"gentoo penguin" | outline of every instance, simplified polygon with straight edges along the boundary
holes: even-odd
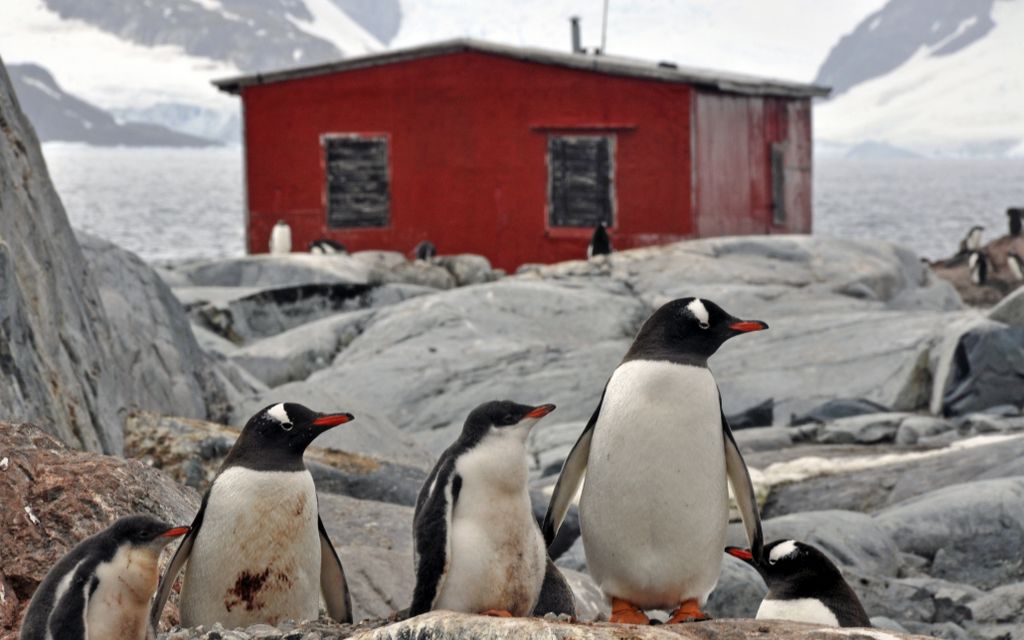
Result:
[[[525,443],[533,424],[555,409],[554,405],[528,406],[508,401],[490,401],[477,407],[468,415],[459,438],[442,454],[420,492],[414,514],[414,538],[416,582],[410,612],[413,616],[437,609],[502,616],[527,616],[533,611],[539,600],[547,566],[546,547],[532,511],[528,488],[528,465]]]
[[[981,240],[984,227],[982,226],[976,225],[971,228],[966,236],[961,240],[960,247],[960,252],[963,253],[978,251],[981,247]]]
[[[1009,220],[1009,236],[1014,237],[1020,237],[1022,234],[1022,228],[1024,224],[1022,224],[1022,217],[1024,217],[1024,208],[1010,208],[1006,210]]]
[[[1020,255],[1013,251],[1009,251],[1007,255],[1007,262],[1009,269],[1015,280],[1020,281],[1024,281],[1024,260]]]
[[[310,254],[342,254],[347,253],[347,249],[344,244],[328,239],[320,239],[309,243],[308,248]]]
[[[176,577],[187,561],[179,605],[183,627],[220,623],[229,629],[263,623],[274,625],[285,619],[317,619],[321,591],[330,617],[341,622],[351,622],[350,598],[343,569],[319,516],[314,481],[303,461],[304,450],[322,432],[353,419],[349,413],[320,414],[296,403],[280,403],[268,406],[250,418],[207,491],[188,535],[183,539],[163,577],[151,617],[155,627]]]
[[[287,254],[291,252],[292,244],[291,228],[284,220],[278,220],[272,230],[269,243],[269,252],[272,254]]]
[[[587,472],[578,511],[588,569],[612,604],[612,622],[647,624],[645,609],[674,609],[670,623],[707,618],[700,609],[718,580],[729,510],[727,479],[732,486],[751,546],[759,551],[762,544],[760,517],[748,471],[722,411],[720,393],[706,361],[725,341],[735,336],[768,328],[764,322],[738,320],[709,300],[685,298],[666,303],[645,322],[626,355],[609,379],[597,408],[564,463],[542,527],[549,545]]]
[[[778,540],[764,546],[762,560],[757,560],[749,550],[732,547],[726,547],[726,553],[743,560],[759,571],[769,589],[762,602],[756,615],[756,619],[775,619],[843,627],[871,627],[870,620],[857,596],[844,579],[840,571],[827,556],[811,545],[793,540]]]
[[[415,245],[414,252],[415,259],[423,261],[429,261],[436,256],[436,246],[428,240],[424,240]]]
[[[143,640],[150,638],[149,615],[150,600],[157,586],[159,555],[164,546],[189,531],[188,527],[176,527],[148,516],[131,516],[120,519],[103,531],[79,543],[52,568],[34,593],[24,619],[20,634],[20,640],[107,640],[113,638],[128,640]]]
[[[988,267],[988,260],[984,253],[980,251],[971,251],[968,262],[970,270],[971,280],[975,285],[984,285],[987,279]]]
[[[610,237],[607,231],[607,224],[603,222],[595,227],[592,237],[588,246],[587,255],[588,259],[598,255],[607,255],[612,253],[612,245]]]

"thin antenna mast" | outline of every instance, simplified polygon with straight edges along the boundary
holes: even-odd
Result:
[[[600,53],[604,54],[606,50],[606,44],[607,26],[608,14],[609,0],[604,0],[603,7],[602,30]]]

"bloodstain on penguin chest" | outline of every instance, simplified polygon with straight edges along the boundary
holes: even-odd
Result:
[[[265,605],[265,595],[272,590],[287,590],[291,585],[292,581],[285,573],[267,568],[260,572],[254,572],[246,570],[239,573],[234,584],[228,591],[224,602],[226,610],[230,612],[237,606],[244,606],[246,611],[261,611]]]

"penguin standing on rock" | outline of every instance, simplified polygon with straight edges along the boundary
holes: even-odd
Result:
[[[438,609],[506,617],[531,615],[538,603],[547,571],[557,571],[547,558],[544,541],[533,515],[528,488],[528,466],[525,442],[534,424],[555,409],[554,405],[528,406],[508,401],[493,401],[478,406],[469,414],[459,438],[442,454],[419,494],[414,515],[415,571],[416,580],[410,616]]]
[[[347,253],[347,249],[345,245],[339,242],[330,239],[322,238],[321,239],[310,242],[308,246],[309,253],[314,254],[343,254]]]
[[[260,623],[275,625],[286,619],[301,620],[318,618],[321,592],[330,616],[340,622],[351,622],[351,602],[343,568],[320,519],[313,478],[303,461],[304,450],[319,434],[353,419],[349,413],[321,414],[295,403],[279,403],[264,408],[248,421],[203,498],[189,534],[176,551],[161,582],[152,613],[155,628],[177,575],[187,561],[179,605],[183,627],[220,623],[229,629]]]
[[[607,224],[603,222],[595,227],[588,248],[587,255],[588,259],[600,255],[609,255],[613,252],[611,239],[607,230]]]
[[[122,640],[145,640],[153,637],[149,624],[149,605],[159,577],[158,560],[164,546],[189,531],[188,527],[175,527],[148,516],[129,516],[121,519],[105,530],[79,543],[52,568],[34,593],[25,616],[20,634],[20,640],[108,640],[114,638]]]
[[[665,304],[644,323],[627,354],[609,379],[597,408],[564,463],[542,529],[549,545],[587,472],[578,511],[588,569],[612,604],[611,622],[648,624],[645,609],[674,609],[670,623],[707,618],[701,609],[718,580],[729,512],[728,482],[732,486],[751,546],[760,552],[762,541],[760,517],[749,474],[721,407],[720,392],[706,361],[728,338],[768,328],[764,322],[736,319],[711,301],[686,297]]]
[[[292,246],[292,235],[290,226],[283,220],[278,220],[272,230],[269,243],[269,252],[274,255],[287,254],[291,252]]]
[[[975,252],[981,249],[981,240],[984,227],[979,225],[973,225],[966,236],[960,241],[960,254],[966,253]]]
[[[840,571],[825,554],[811,545],[793,540],[778,540],[765,546],[762,556],[756,557],[748,550],[735,547],[726,547],[725,552],[746,562],[760,573],[769,589],[758,610],[756,618],[786,620],[839,627],[872,627],[871,622],[860,601],[843,577]]]
[[[414,256],[416,260],[429,262],[436,256],[437,250],[435,245],[428,240],[423,240],[414,247]]]
[[[1015,280],[1020,281],[1024,281],[1024,259],[1017,253],[1013,251],[1009,251],[1007,255],[1007,262],[1009,269]]]
[[[983,285],[986,283],[988,271],[988,257],[981,251],[974,251],[970,254],[968,262],[972,282],[976,285]]]

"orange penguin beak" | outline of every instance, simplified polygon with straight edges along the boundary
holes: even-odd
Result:
[[[186,534],[190,531],[190,527],[186,526],[176,527],[168,530],[161,534],[160,537],[164,537],[173,538],[181,536]]]
[[[337,414],[325,414],[313,420],[313,426],[328,428],[340,425],[348,422],[354,419],[353,415],[349,413],[341,413]]]
[[[734,322],[729,325],[729,329],[742,333],[765,330],[769,328],[766,322],[752,320],[754,321],[740,321]]]
[[[725,547],[725,553],[749,563],[749,562],[753,562],[753,555],[750,550],[737,547]]]
[[[555,410],[556,406],[553,404],[544,404],[533,409],[525,416],[528,418],[540,419]]]

